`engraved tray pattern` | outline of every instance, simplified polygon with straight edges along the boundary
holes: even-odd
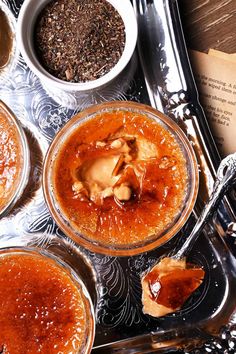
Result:
[[[216,162],[209,163],[209,156],[215,155],[214,148],[205,147],[204,130],[198,126],[204,124],[198,102],[189,101],[188,91],[178,88],[170,89],[163,77],[168,78],[172,66],[168,62],[168,48],[161,46],[161,41],[158,45],[160,54],[160,67],[155,69],[159,77],[154,76],[156,91],[149,79],[149,74],[145,69],[145,57],[141,55],[141,64],[136,51],[124,75],[125,80],[121,77],[112,87],[99,94],[83,96],[77,108],[73,110],[60,105],[50,98],[35,75],[30,71],[16,50],[17,61],[10,74],[4,73],[0,88],[0,97],[14,112],[24,127],[31,150],[31,163],[30,180],[22,197],[10,215],[0,220],[0,247],[29,245],[51,249],[53,245],[65,242],[70,247],[77,250],[87,259],[96,275],[96,284],[90,287],[94,301],[97,305],[97,318],[96,335],[93,353],[160,353],[182,351],[194,353],[236,353],[236,318],[234,318],[234,295],[236,288],[236,262],[224,241],[219,235],[224,235],[228,224],[234,220],[231,208],[227,200],[222,205],[219,214],[214,223],[205,229],[207,237],[203,236],[197,243],[190,257],[192,261],[204,266],[207,271],[205,282],[195,294],[187,302],[182,310],[174,314],[157,319],[142,314],[141,299],[140,274],[157,261],[160,256],[167,252],[184,239],[184,235],[195,221],[202,204],[211,189]],[[124,258],[108,257],[92,253],[81,248],[65,237],[50,216],[44,201],[41,185],[41,178],[43,158],[52,139],[60,129],[75,113],[91,104],[114,99],[132,100],[153,105],[168,114],[180,124],[192,141],[199,160],[202,181],[197,205],[188,222],[180,233],[164,246],[157,250],[137,256]],[[174,10],[168,15],[176,21],[176,1],[156,1],[165,10]],[[22,0],[6,0],[2,3],[7,5],[17,18]],[[134,1],[137,13],[147,5],[154,6],[154,1]],[[142,54],[142,33],[139,33],[139,48]],[[159,22],[157,30],[165,31],[163,23]],[[197,349],[202,343],[206,343],[201,349]],[[198,125],[196,116],[201,118]]]

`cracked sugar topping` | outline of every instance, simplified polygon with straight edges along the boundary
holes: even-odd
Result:
[[[0,349],[2,348],[4,353],[58,353],[70,354],[81,352],[86,341],[86,334],[88,318],[86,318],[86,311],[82,295],[67,273],[53,261],[42,256],[20,252],[3,255],[0,258],[0,309],[1,313],[0,324]]]
[[[178,219],[184,206],[189,180],[185,157],[178,142],[172,134],[162,125],[142,114],[123,110],[112,111],[100,113],[80,125],[60,148],[54,167],[54,192],[62,212],[74,228],[90,239],[110,245],[128,245],[145,241],[154,235],[160,234]]]
[[[106,0],[56,0],[52,1],[43,9],[38,18],[35,27],[35,49],[39,60],[46,70],[54,76],[62,80],[76,83],[89,81],[98,79],[110,71],[119,60],[123,52],[125,44],[125,29],[123,21],[116,9]]]
[[[21,143],[19,133],[15,125],[5,111],[0,108],[0,212],[2,211],[12,198],[15,192],[20,175],[22,170],[23,160]]]
[[[176,259],[168,257],[165,257],[146,274],[141,278],[142,288],[142,294],[143,312],[154,317],[159,317],[179,310],[196,289],[200,286],[204,278],[205,273],[203,269],[191,264],[187,263],[185,259]]]

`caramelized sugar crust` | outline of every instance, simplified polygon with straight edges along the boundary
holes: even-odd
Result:
[[[142,287],[142,294],[143,312],[155,317],[159,317],[178,310],[183,306],[186,301],[201,284],[204,278],[205,274],[203,269],[188,263],[187,264],[185,259],[174,259],[169,257],[165,257],[149,272],[141,279]]]
[[[17,181],[21,172],[22,166],[22,151],[19,139],[19,134],[14,124],[10,122],[4,111],[3,112],[0,107],[0,212],[6,205],[12,197],[15,191]]]
[[[54,190],[61,209],[68,220],[74,227],[88,238],[109,245],[126,245],[142,242],[154,234],[160,234],[172,223],[176,220],[183,208],[188,182],[188,175],[185,157],[178,143],[172,134],[162,125],[142,114],[129,111],[116,110],[99,114],[92,119],[81,124],[68,140],[64,144],[57,156],[54,173]],[[99,175],[102,170],[104,175]]]
[[[0,348],[6,354],[49,353],[78,353],[85,341],[86,315],[83,300],[81,294],[66,272],[58,266],[53,261],[41,256],[25,254],[17,254],[5,255],[0,257],[0,310],[1,314],[0,321]]]

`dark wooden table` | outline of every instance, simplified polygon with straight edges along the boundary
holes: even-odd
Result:
[[[188,48],[198,50],[207,53],[210,47],[227,53],[236,53],[236,0],[178,0],[179,8],[180,12],[187,45]]]

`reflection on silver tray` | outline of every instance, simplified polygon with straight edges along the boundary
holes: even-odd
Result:
[[[224,349],[230,350],[235,342],[234,296],[236,287],[236,262],[222,238],[229,223],[235,221],[233,212],[227,200],[222,203],[220,212],[213,225],[209,225],[205,230],[205,237],[200,238],[190,256],[192,261],[204,266],[206,270],[206,279],[198,291],[188,300],[183,309],[175,314],[156,319],[142,314],[141,297],[140,274],[154,264],[160,256],[171,249],[178,243],[183,241],[184,237],[195,221],[199,210],[211,191],[215,172],[219,159],[198,100],[185,52],[179,20],[176,1],[160,0],[153,1],[138,0],[134,1],[140,25],[139,46],[143,65],[138,62],[137,51],[132,60],[138,63],[129,82],[125,84],[125,93],[114,87],[113,95],[108,97],[94,96],[75,109],[70,109],[55,102],[46,92],[38,80],[28,69],[22,59],[18,60],[17,65],[0,88],[0,98],[11,107],[24,126],[31,149],[31,158],[32,164],[30,181],[23,196],[9,216],[0,220],[0,237],[1,247],[25,244],[40,247],[49,247],[66,258],[65,249],[60,251],[61,244],[66,244],[74,250],[70,255],[71,261],[75,263],[79,254],[91,264],[97,280],[95,293],[94,286],[90,284],[92,296],[97,292],[97,323],[94,353],[134,353],[169,352],[183,346],[187,348],[198,347],[203,341],[208,342],[199,352],[223,353]],[[89,252],[75,245],[64,236],[50,216],[44,202],[41,183],[42,162],[50,142],[59,129],[79,110],[90,104],[105,100],[124,99],[151,104],[171,116],[185,130],[195,149],[201,171],[201,186],[197,206],[193,214],[184,228],[177,236],[160,249],[134,257],[120,258],[103,256]],[[17,17],[22,1],[17,0],[5,1]],[[155,55],[150,55],[150,45],[155,45]],[[148,62],[150,72],[144,65]],[[146,23],[147,15],[152,17]],[[232,327],[222,327],[229,323]],[[145,75],[142,74],[142,65]]]

